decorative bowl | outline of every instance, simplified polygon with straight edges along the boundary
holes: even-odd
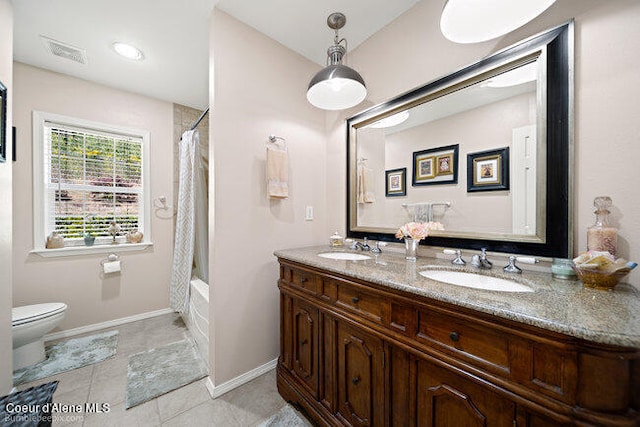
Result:
[[[581,268],[575,265],[574,269],[585,287],[586,287],[604,290],[612,290],[617,285],[618,281],[624,277],[629,273],[628,271],[618,272],[612,272],[608,273],[594,268]]]

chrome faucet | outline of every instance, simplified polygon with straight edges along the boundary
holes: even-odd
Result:
[[[483,269],[491,269],[493,264],[492,262],[487,259],[486,254],[486,249],[482,247],[481,251],[481,255],[477,255],[477,254],[472,257],[471,265],[478,268]]]
[[[367,242],[367,238],[365,236],[362,243],[356,241],[351,245],[350,249],[355,250],[370,251],[371,249]]]

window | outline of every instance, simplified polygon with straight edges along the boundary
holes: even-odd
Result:
[[[113,238],[108,230],[114,220],[121,230],[116,238],[118,243],[125,243],[124,235],[129,231],[139,230],[143,232],[145,242],[149,242],[149,209],[146,172],[147,168],[148,132],[115,127],[42,112],[34,112],[34,209],[34,247],[37,252],[44,249],[47,236],[54,231],[65,238],[65,248],[84,247],[84,237],[88,235],[95,236],[95,247],[107,245],[111,251]]]

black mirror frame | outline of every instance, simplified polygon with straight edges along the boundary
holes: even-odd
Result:
[[[544,243],[431,236],[419,243],[424,245],[478,250],[485,247],[488,251],[564,258],[571,257],[573,249],[573,218],[572,178],[573,156],[573,51],[574,47],[573,21],[527,39],[451,74],[433,81],[388,101],[370,108],[348,119],[346,123],[347,149],[347,237],[399,242],[393,234],[357,231],[351,229],[352,222],[350,200],[352,186],[350,169],[351,161],[350,139],[352,124],[393,109],[460,80],[481,70],[501,63],[530,51],[546,47],[547,62],[546,107],[547,176],[546,183],[546,234]]]
[[[0,163],[4,162],[6,161],[7,127],[7,88],[0,81]]]

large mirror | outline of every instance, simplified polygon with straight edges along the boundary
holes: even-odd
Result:
[[[572,137],[572,22],[521,42],[467,67],[356,115],[347,120],[348,132],[348,236],[392,241],[397,228],[408,221],[437,221],[443,225],[444,230],[434,232],[423,244],[438,246],[478,249],[552,257],[566,257],[572,252],[570,230],[571,209],[570,192]]]

